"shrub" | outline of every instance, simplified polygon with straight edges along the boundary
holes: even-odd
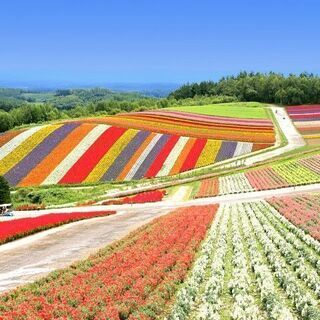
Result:
[[[0,176],[0,204],[11,203],[10,188],[8,183],[4,177],[2,176]]]

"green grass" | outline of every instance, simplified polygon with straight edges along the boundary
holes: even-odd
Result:
[[[56,205],[60,205],[68,203],[79,202],[85,202],[89,200],[94,200],[103,195],[108,191],[115,188],[124,188],[117,185],[107,184],[102,184],[100,185],[92,186],[74,187],[52,186],[48,188],[42,187],[33,187],[19,188],[11,193],[12,202],[14,206],[18,206],[24,204],[44,204],[47,206]]]
[[[234,103],[225,103],[208,105],[198,106],[183,106],[166,108],[169,110],[173,110],[194,113],[202,114],[207,115],[221,116],[242,118],[261,119],[265,119],[269,118],[269,117],[263,104],[256,102],[238,102]]]

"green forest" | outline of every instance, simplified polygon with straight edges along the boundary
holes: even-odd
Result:
[[[217,82],[209,81],[186,84],[169,94],[167,98],[150,97],[137,92],[119,92],[103,88],[83,89],[67,89],[52,91],[30,91],[19,89],[0,89],[0,133],[18,126],[61,119],[85,117],[99,115],[111,115],[123,112],[140,111],[169,107],[203,105],[227,102],[248,102],[253,101],[267,103],[274,103],[283,105],[310,104],[320,103],[320,77],[312,74],[304,73],[297,75],[287,75],[272,73],[253,73],[241,72],[236,76],[224,77]]]
[[[266,74],[260,73],[252,73],[242,72],[236,76],[224,77],[217,82],[209,81],[205,81],[198,83],[193,83],[184,85],[170,94],[169,98],[180,99],[193,98],[197,96],[228,96],[235,97],[237,100],[246,102],[253,101],[267,103],[274,103],[284,105],[313,104],[320,103],[320,77],[316,75],[305,73],[298,75],[291,74],[287,76],[280,74],[271,72]]]

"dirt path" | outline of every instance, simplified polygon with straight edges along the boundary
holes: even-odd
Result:
[[[65,267],[75,261],[86,257],[91,253],[104,246],[124,236],[134,229],[143,224],[178,207],[185,207],[195,205],[204,205],[218,203],[229,203],[241,201],[254,201],[259,200],[277,195],[291,195],[306,192],[320,192],[320,184],[303,186],[238,194],[233,194],[207,198],[184,201],[171,200],[155,203],[131,205],[113,206],[85,207],[79,208],[82,211],[86,211],[112,209],[118,210],[119,213],[113,216],[91,219],[73,223],[46,231],[0,246],[0,291],[6,291],[17,286],[34,280],[43,275],[57,268]]]
[[[249,157],[244,161],[245,165],[251,165],[262,161],[267,160],[293,150],[306,144],[304,140],[300,134],[294,126],[289,116],[284,108],[279,107],[275,106],[270,106],[271,110],[276,118],[278,123],[286,137],[288,142],[286,146],[263,153],[255,156]]]
[[[133,230],[157,217],[166,213],[166,210],[160,209],[145,209],[141,208],[107,217],[90,219],[73,223],[49,230],[18,240],[0,246],[0,292],[6,291],[20,285],[33,281],[55,269],[65,267],[77,260],[82,259],[88,256],[92,253],[116,240],[120,239]]]

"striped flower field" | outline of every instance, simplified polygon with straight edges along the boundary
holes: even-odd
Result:
[[[308,143],[308,144],[313,145],[320,144],[320,105],[302,105],[300,106],[293,106],[287,107],[287,111],[295,125],[304,138]]]
[[[196,131],[212,121],[217,127],[217,117],[209,117],[201,124],[199,120],[202,116],[195,115],[194,125],[189,127],[191,134],[182,126],[176,125],[177,132],[156,130],[149,130],[147,121],[145,128],[130,128],[121,124],[103,123],[99,117],[96,121],[75,121],[39,126],[23,130],[4,133],[0,137],[0,174],[4,176],[12,186],[21,186],[90,183],[101,181],[114,181],[135,180],[173,175],[259,150],[273,145],[268,139],[263,142],[262,136],[251,141],[241,140],[242,132],[238,140],[222,139],[210,139],[211,135],[192,136],[192,130]],[[239,129],[246,120],[249,124],[255,120],[239,119]],[[220,126],[229,121],[223,119]],[[122,116],[116,116],[115,119],[122,119]],[[256,120],[264,123],[269,120]],[[186,118],[191,121],[189,114]],[[158,119],[160,125],[162,120]]]
[[[272,121],[268,119],[246,119],[198,114],[193,113],[162,109],[151,111],[126,113],[115,116],[111,116],[100,118],[89,118],[85,121],[97,123],[107,123],[117,126],[133,128],[141,130],[149,130],[163,133],[167,133],[198,138],[207,138],[220,140],[237,141],[243,141],[264,144],[265,146],[272,145],[275,140],[273,125]]]
[[[250,170],[243,172],[217,177],[202,180],[199,187],[198,191],[195,196],[197,198],[210,197],[219,195],[266,190],[273,189],[310,184],[320,183],[320,154],[313,154],[315,155],[308,156],[298,159],[289,160],[276,164]]]

